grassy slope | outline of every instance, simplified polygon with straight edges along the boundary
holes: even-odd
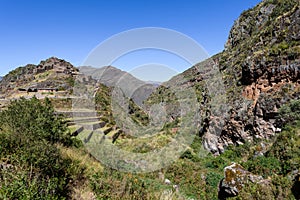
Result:
[[[176,161],[170,166],[164,169],[150,173],[141,174],[125,173],[105,167],[91,156],[81,145],[67,145],[59,141],[52,143],[47,142],[43,145],[38,141],[22,146],[22,141],[15,140],[14,137],[8,137],[15,132],[6,131],[7,126],[2,123],[0,150],[1,156],[1,164],[7,164],[12,168],[1,171],[0,195],[2,199],[16,197],[20,199],[30,199],[38,197],[38,191],[44,191],[44,199],[71,199],[90,199],[94,198],[101,199],[207,199],[217,199],[217,186],[223,175],[223,168],[233,161],[239,163],[251,172],[271,179],[272,190],[266,190],[263,186],[254,184],[246,186],[237,199],[272,199],[276,197],[294,199],[291,190],[293,185],[292,172],[300,168],[299,164],[300,152],[300,126],[299,119],[300,101],[295,101],[282,109],[281,113],[288,121],[282,133],[272,143],[268,142],[264,156],[256,156],[261,150],[263,141],[251,145],[247,144],[239,147],[232,147],[219,157],[215,157],[203,151],[200,139],[196,138],[189,149]],[[128,151],[143,152],[144,148],[138,148],[139,144],[134,148],[133,143],[126,144],[126,140],[120,144],[126,146]],[[153,140],[151,148],[157,148],[165,143]],[[45,163],[56,171],[46,171]],[[164,183],[165,177],[171,181],[171,186]],[[179,191],[174,190],[173,185],[179,185]],[[56,175],[60,177],[59,181],[55,182]],[[20,147],[15,149],[16,141]],[[56,191],[55,195],[50,192],[51,190]],[[65,187],[69,190],[59,190]],[[156,137],[165,137],[163,134]]]

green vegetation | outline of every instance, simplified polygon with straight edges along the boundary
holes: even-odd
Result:
[[[168,167],[159,171],[143,174],[135,174],[122,172],[105,167],[91,157],[87,151],[81,146],[79,141],[71,137],[61,117],[54,114],[53,106],[49,100],[41,101],[34,98],[30,100],[22,99],[12,102],[8,108],[1,112],[0,151],[1,158],[0,164],[5,169],[0,172],[0,199],[63,199],[82,198],[89,199],[93,198],[102,199],[164,199],[218,199],[218,183],[222,179],[224,167],[230,165],[233,161],[240,164],[251,172],[270,180],[269,185],[249,183],[244,186],[238,197],[232,199],[273,199],[277,197],[284,199],[293,199],[292,187],[296,187],[293,177],[294,170],[300,169],[300,138],[299,109],[300,101],[293,101],[280,109],[280,116],[286,119],[283,123],[284,127],[283,132],[273,141],[265,141],[267,149],[263,156],[256,153],[262,151],[261,141],[255,144],[246,143],[240,146],[231,146],[220,156],[216,157],[203,150],[201,138],[197,136],[192,144],[180,158]],[[163,132],[150,138],[140,139],[135,141],[125,138],[116,144],[127,151],[143,153],[159,149],[169,143],[174,133],[168,132],[174,125],[164,127]],[[164,177],[171,181],[170,185],[164,184]],[[172,185],[178,185],[178,190],[174,189]]]
[[[145,126],[149,124],[149,118],[146,112],[142,109],[136,104],[135,103],[132,99],[130,99],[128,105],[128,111],[130,116],[134,122],[143,126]]]
[[[0,113],[0,156],[1,154],[0,164],[5,170],[0,171],[0,199],[64,199],[68,198],[71,192],[72,182],[81,179],[81,173],[83,169],[69,159],[63,157],[56,145],[60,143],[67,146],[72,146],[81,144],[77,140],[70,137],[65,126],[60,117],[54,115],[54,110],[49,100],[42,103],[35,98],[30,100],[22,99],[12,102],[8,108]]]
[[[296,195],[296,191],[300,189],[298,185],[296,190],[295,187],[297,173],[294,173],[300,170],[300,119],[299,110],[300,100],[296,100],[284,106],[280,110],[280,116],[285,119],[283,131],[277,136],[275,140],[270,146],[264,156],[255,157],[254,154],[256,150],[259,150],[259,145],[255,146],[249,149],[249,153],[244,159],[246,158],[246,162],[241,163],[246,169],[255,174],[261,175],[265,178],[270,178],[271,182],[269,186],[272,187],[266,187],[266,185],[254,184],[246,185],[240,195],[236,199],[289,199],[300,198],[292,195]],[[251,149],[255,150],[251,151]]]
[[[134,174],[123,172],[104,166],[91,155],[83,146],[81,140],[95,133],[91,130],[84,130],[76,139],[69,134],[80,127],[75,125],[68,128],[64,119],[56,114],[54,109],[71,109],[75,99],[46,99],[41,101],[36,98],[28,100],[23,98],[13,102],[4,110],[0,112],[0,199],[139,199],[187,199],[218,200],[218,184],[224,175],[224,168],[233,162],[237,163],[250,172],[264,178],[264,183],[246,183],[238,196],[230,199],[299,199],[300,183],[300,100],[295,100],[281,107],[279,111],[278,123],[283,131],[270,140],[262,141],[257,139],[252,143],[235,146],[228,146],[223,155],[215,156],[203,149],[201,133],[175,162],[163,169],[149,173]],[[242,82],[243,69],[247,68],[251,71],[254,65],[264,63],[253,73],[256,77],[267,72],[263,66],[276,66],[281,64],[279,60],[297,60],[300,55],[300,42],[292,39],[289,35],[289,19],[282,20],[284,16],[291,15],[298,4],[299,0],[266,0],[256,7],[242,13],[239,23],[231,31],[232,42],[225,51],[211,58],[215,63],[219,62],[222,77],[225,89],[232,112],[236,108],[244,88],[242,84],[251,84],[255,82]],[[147,110],[155,109],[155,105],[163,105],[166,109],[166,123],[154,134],[143,137],[124,136],[117,140],[114,145],[128,152],[145,154],[149,152],[155,152],[173,141],[181,124],[186,121],[178,116],[180,103],[186,99],[178,99],[172,88],[161,86],[144,102]],[[178,76],[173,79],[175,85],[183,84],[184,88],[194,87],[196,96],[203,119],[207,126],[211,114],[208,104],[215,98],[206,90],[207,86],[196,66],[182,73],[185,80]],[[100,84],[95,96],[95,106],[100,120],[106,122],[105,127],[101,129],[96,137],[102,138],[101,130],[117,128],[112,109],[112,88]],[[36,79],[45,79],[51,77],[50,85],[58,85],[59,90],[72,90],[76,86],[78,93],[93,96],[95,92],[91,85],[82,85],[76,82],[73,76],[52,77],[51,73],[45,72],[35,76]],[[133,122],[137,125],[144,126],[149,125],[149,115],[129,98],[128,103],[120,113],[128,111],[123,119]],[[16,82],[22,75],[30,74],[35,66],[30,65],[18,68],[5,77],[6,82]],[[287,84],[277,91],[267,94],[281,98],[295,91],[292,85]],[[276,4],[273,13],[265,19],[258,20],[262,15],[261,7]],[[78,108],[91,106],[91,101],[79,99]],[[204,71],[212,67],[208,61],[203,63]],[[189,128],[196,132],[200,128],[193,124]],[[132,167],[132,162],[124,162],[125,167]],[[33,80],[24,78],[24,85]],[[170,184],[165,183],[165,179],[170,180]],[[267,96],[265,103],[269,104]],[[89,121],[84,124],[95,123]],[[171,155],[166,155],[162,160]]]
[[[281,107],[280,110],[280,117],[281,121],[284,121],[281,123],[287,124],[291,124],[296,125],[297,123],[300,119],[300,102],[299,100],[296,100],[292,101],[288,104]]]
[[[103,115],[102,119],[108,123],[115,125],[115,122],[114,118],[112,114],[112,101],[111,97],[113,88],[109,87],[106,86],[101,84],[98,89],[95,96],[95,108],[100,115]],[[131,118],[136,124],[141,125],[146,125],[150,122],[148,116],[145,111],[144,111],[131,99],[127,99],[128,103],[128,110],[124,110],[124,112],[127,112]]]
[[[8,81],[16,81],[18,77],[28,73],[29,72],[33,71],[33,69],[37,66],[29,64],[24,67],[19,67],[9,72],[10,73],[3,78],[8,79]]]

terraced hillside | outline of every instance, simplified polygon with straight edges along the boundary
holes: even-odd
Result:
[[[29,97],[36,96],[40,98],[44,98],[45,96],[58,97],[58,96],[62,97],[70,95],[72,92],[72,88],[74,85],[74,81],[75,77],[79,75],[78,69],[68,62],[64,60],[52,57],[44,61],[42,61],[37,65],[29,64],[23,67],[20,67],[12,71],[5,76],[0,83],[0,91],[2,98],[11,99],[23,97]]]
[[[93,81],[90,77],[82,77],[78,79],[91,84],[82,86],[74,81],[70,81],[74,87],[67,87],[73,94],[62,98],[41,99],[33,98],[28,100],[23,98],[0,111],[0,198],[7,199],[79,199],[173,199],[177,200],[192,199],[216,200],[221,199],[261,199],[265,200],[282,199],[300,200],[300,102],[299,98],[300,90],[299,74],[300,64],[300,6],[298,0],[265,0],[253,8],[244,12],[232,27],[225,50],[209,59],[194,66],[160,86],[156,90],[145,102],[145,107],[139,106],[121,92],[118,97],[112,93],[120,90]],[[35,80],[27,78],[34,77],[44,83],[50,82],[43,72],[32,75],[37,66],[29,66],[14,71],[0,82],[8,97],[16,97],[17,88],[26,86]],[[181,142],[177,136],[182,126],[190,139],[195,136],[191,144],[184,146],[182,153],[173,163],[167,163],[168,159],[173,157],[173,151],[166,151],[160,155],[160,150],[169,145],[172,150],[180,149]],[[136,127],[153,127],[159,125],[155,132],[135,137],[127,123]],[[190,122],[181,117],[187,112],[181,105],[189,105],[185,108],[193,108],[197,111]],[[195,96],[179,98],[177,88],[181,91],[193,91]],[[124,150],[120,160],[116,159],[117,153],[113,151],[112,146]],[[146,173],[134,173],[133,169],[143,170],[147,168],[156,169]],[[152,153],[153,162],[146,162],[147,153]],[[119,106],[115,104],[116,96],[122,100]],[[38,88],[25,88],[29,93]],[[58,79],[57,85],[68,79]],[[58,112],[63,115],[64,119],[59,118]],[[161,120],[157,115],[163,116],[165,120]],[[74,94],[79,91],[79,97]],[[94,101],[87,97],[94,97]],[[112,168],[110,163],[116,164]],[[49,72],[53,70],[50,65]],[[134,156],[139,156],[137,161]]]
[[[77,99],[75,95],[73,98],[63,99],[51,99],[57,113],[64,116],[66,122],[71,132],[71,135],[76,137],[81,140],[86,144],[92,140],[96,140],[100,141],[104,140],[111,143],[115,143],[119,137],[123,139],[130,137],[117,124],[113,115],[112,108],[111,103],[112,105],[112,92],[113,88],[100,84],[97,85],[97,90],[93,99],[94,101],[92,107],[95,109],[88,109],[91,105],[89,100],[81,99],[81,93]],[[131,100],[128,99],[128,114],[129,118],[135,123],[142,125],[143,124],[148,123],[148,118],[146,113],[138,106]],[[125,109],[124,112],[127,112]]]
[[[58,111],[58,113],[63,115],[65,116],[69,116],[66,120],[68,126],[71,132],[71,135],[76,137],[81,140],[85,143],[88,143],[94,137],[102,138],[104,140],[108,140],[114,143],[122,133],[122,130],[114,125],[111,124],[104,119],[106,119],[105,117],[97,116],[97,114],[92,110],[73,110],[71,111]]]

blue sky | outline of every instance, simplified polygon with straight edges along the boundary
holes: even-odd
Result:
[[[25,65],[29,63],[38,64],[40,61],[52,56],[62,58],[70,62],[76,66],[81,65],[89,53],[99,44],[110,37],[121,32],[131,29],[145,27],[159,27],[171,29],[178,31],[192,38],[202,45],[209,55],[213,55],[223,50],[229,32],[231,27],[242,11],[252,7],[259,3],[259,0],[231,0],[227,1],[223,0],[208,0],[206,1],[198,0],[127,0],[53,0],[0,0],[0,75],[4,75],[16,67]],[[115,65],[124,70],[130,71],[130,67],[124,65],[130,65],[129,59],[124,59],[124,62],[120,61]],[[180,71],[184,70],[186,66],[182,65],[182,68],[176,71]]]

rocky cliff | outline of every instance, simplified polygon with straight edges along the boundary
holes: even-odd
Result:
[[[290,0],[288,1],[272,1],[264,1],[252,9],[245,11],[235,23],[230,32],[225,51],[214,57],[223,76],[226,87],[228,101],[232,108],[223,128],[220,136],[212,142],[209,137],[209,131],[204,136],[204,143],[206,147],[215,153],[220,153],[224,151],[224,148],[230,144],[236,144],[243,143],[248,140],[253,140],[257,138],[269,138],[280,132],[281,128],[278,117],[278,109],[292,99],[299,99],[300,67],[300,12],[299,1]]]
[[[218,154],[222,153],[227,146],[233,144],[237,145],[258,139],[265,139],[273,137],[275,134],[281,131],[280,119],[277,118],[279,108],[293,99],[299,99],[300,90],[300,9],[298,0],[265,0],[250,10],[244,11],[241,15],[235,22],[230,32],[224,51],[203,62],[198,64],[172,79],[166,84],[174,86],[180,84],[184,87],[194,87],[196,91],[200,105],[199,111],[202,119],[197,126],[199,130],[199,134],[203,139],[203,143],[204,147],[213,153]],[[226,102],[226,106],[223,113],[214,113],[211,108],[214,99],[218,97]],[[211,73],[218,74],[218,78],[222,83],[219,88],[209,91],[209,85],[212,80]],[[150,101],[161,94],[157,93],[151,96]],[[180,83],[180,77],[186,80]],[[217,73],[213,72],[217,69]]]

